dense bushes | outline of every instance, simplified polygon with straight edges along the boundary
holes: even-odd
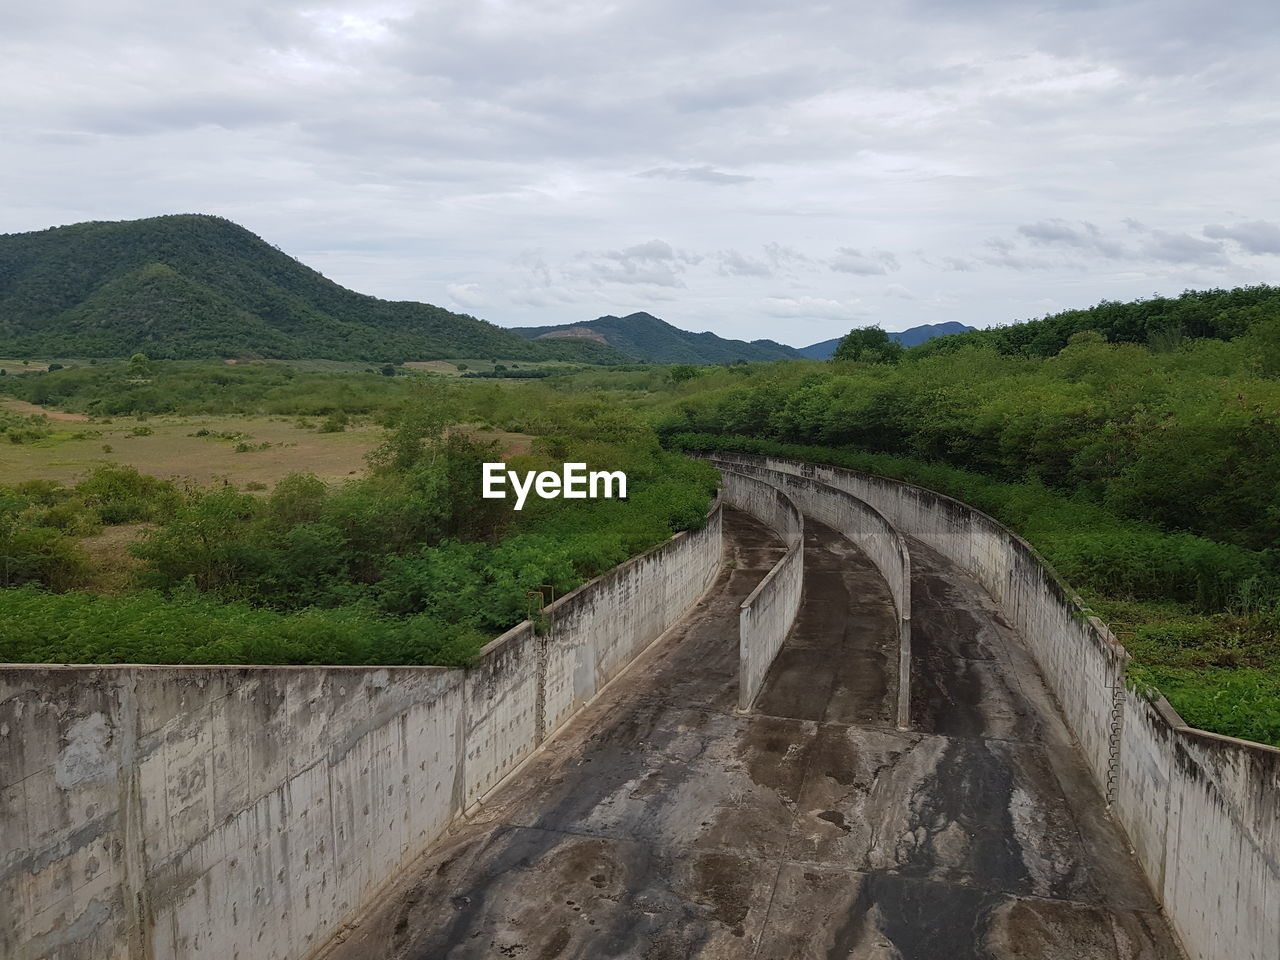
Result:
[[[88,561],[78,541],[104,526],[137,521],[154,521],[172,516],[182,497],[170,483],[143,476],[130,467],[106,466],[94,470],[87,478],[69,489],[49,480],[33,480],[0,490],[0,588],[37,583],[54,590],[68,590],[83,584],[89,571]]]
[[[757,438],[674,433],[666,439],[672,447],[697,452],[723,450],[781,456],[861,470],[911,482],[953,496],[1001,520],[1030,541],[1108,624],[1135,657],[1130,670],[1132,680],[1158,688],[1191,724],[1214,731],[1280,746],[1280,590],[1269,556],[1184,533],[1169,533],[1154,525],[1119,518],[1100,505],[1056,491],[1035,480],[1014,484],[950,467],[882,454],[782,443]]]
[[[481,463],[501,459],[496,445],[450,427],[460,409],[455,387],[418,383],[406,402],[388,412],[386,440],[370,455],[371,475],[334,487],[306,475],[289,476],[263,497],[228,485],[185,492],[126,468],[104,467],[70,490],[48,482],[25,484],[0,495],[0,573],[6,586],[31,585],[8,595],[0,619],[0,659],[74,662],[461,663],[488,639],[527,616],[530,592],[549,586],[559,595],[627,558],[702,522],[717,480],[708,466],[662,450],[652,432],[632,416],[600,400],[578,396],[546,404],[540,414],[560,423],[528,453],[511,459],[512,470],[550,469],[569,459],[628,473],[628,500],[530,500],[519,514],[508,501],[481,498]],[[138,562],[132,594],[110,597],[64,592],[85,582],[86,562],[75,538],[105,525],[140,521],[151,525],[131,550]]]
[[[1080,494],[1121,516],[1155,523],[1255,550],[1267,549],[1280,540],[1280,381],[1261,375],[1249,336],[1230,342],[1189,340],[1177,351],[1158,354],[1135,344],[1107,344],[1098,333],[1080,333],[1059,354],[1045,359],[1008,356],[973,346],[898,363],[779,364],[738,374],[717,372],[678,386],[664,430],[755,436],[777,441],[866,450],[943,463],[1010,481],[1034,479],[1060,491]]]
[[[0,408],[0,442],[15,444],[27,443],[42,439],[50,435],[51,431],[46,418],[38,416],[24,416]],[[22,378],[14,378],[14,382]]]
[[[1065,495],[1035,480],[1012,483],[940,465],[874,453],[705,434],[675,434],[667,440],[675,448],[693,451],[729,450],[776,455],[858,469],[913,482],[963,500],[1007,524],[1029,539],[1074,587],[1097,596],[1155,601],[1173,600],[1205,612],[1240,609],[1278,593],[1267,556],[1185,533],[1168,533],[1155,525],[1123,519],[1084,498]]]
[[[358,609],[305,610],[288,615],[239,603],[224,603],[189,588],[168,594],[150,590],[125,596],[98,596],[82,592],[56,594],[26,587],[6,592],[0,611],[0,662],[248,664],[424,664],[463,665],[490,637],[466,625],[445,623],[428,617],[386,618]]]
[[[408,378],[388,378],[362,373],[329,374],[300,372],[279,364],[214,364],[190,361],[151,361],[145,376],[139,376],[135,365],[120,361],[63,369],[53,373],[33,372],[7,378],[3,386],[9,394],[29,402],[55,406],[100,417],[134,415],[228,413],[256,413],[315,416],[372,414],[403,398],[408,393]]]
[[[1092,308],[1064,311],[1041,319],[938,338],[912,349],[917,356],[946,352],[972,345],[991,347],[1002,353],[1029,356],[1051,356],[1063,349],[1074,335],[1086,331],[1098,332],[1110,342],[1142,344],[1160,352],[1175,349],[1186,339],[1214,339],[1227,340],[1262,333],[1261,340],[1273,341],[1280,330],[1280,287],[1258,285],[1227,290],[1186,291],[1176,298],[1156,297],[1124,303],[1106,300]]]

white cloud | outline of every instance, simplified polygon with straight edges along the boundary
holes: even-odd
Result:
[[[1207,225],[1203,231],[1204,235],[1214,239],[1235,241],[1246,253],[1258,255],[1280,255],[1280,225],[1266,221],[1257,221],[1237,223],[1233,226]]]
[[[840,247],[830,262],[831,270],[865,276],[883,275],[901,269],[896,256],[888,251],[874,250],[864,254],[861,250],[849,247]]]
[[[907,301],[894,291],[948,289],[948,317],[979,325],[1014,320],[1039,298],[1067,305],[1269,279],[1256,257],[1280,254],[1280,208],[1272,193],[1276,124],[1270,80],[1280,5],[1254,0],[1210,7],[1192,0],[1168,0],[1154,19],[1147,3],[1000,5],[922,0],[880,6],[653,1],[472,4],[391,0],[192,4],[48,0],[0,7],[0,230],[21,231],[69,222],[197,211],[227,215],[350,287],[387,298],[438,299],[504,324],[556,323],[678,297],[682,322],[732,337],[794,339],[780,320],[806,316],[831,337],[853,316],[894,329],[939,319],[930,295]]]
[[[754,178],[750,176],[729,173],[715,169],[708,165],[691,167],[663,167],[655,168],[636,174],[636,176],[646,178],[659,178],[671,180],[681,180],[718,185],[731,185],[751,182]]]
[[[466,283],[464,284],[447,284],[446,290],[454,306],[467,310],[471,310],[488,307],[492,305],[490,300],[477,283]]]
[[[768,263],[745,255],[736,250],[727,250],[718,253],[720,274],[727,276],[752,277],[769,277],[773,275],[773,270]]]
[[[768,297],[762,300],[761,305],[765,313],[774,317],[805,320],[854,320],[864,315],[865,311],[857,301],[847,302],[831,299],[802,296],[793,298]]]

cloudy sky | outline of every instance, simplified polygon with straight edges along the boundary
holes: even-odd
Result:
[[[937,0],[825,3],[743,0],[412,0],[346,3],[245,0],[44,0],[0,5],[0,233],[93,219],[127,219],[174,212],[212,212],[235,220],[346,286],[382,297],[431,301],[506,325],[560,323],[645,309],[685,328],[803,345],[873,322],[890,330],[951,319],[985,327],[1067,307],[1199,287],[1280,281],[1280,5],[1270,0],[1035,1]]]

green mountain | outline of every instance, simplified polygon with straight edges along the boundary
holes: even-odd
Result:
[[[127,356],[137,352],[160,358],[255,357],[398,361],[464,357],[535,360],[567,359],[609,363],[625,359],[609,347],[586,340],[533,342],[490,323],[424,303],[388,301],[350,291],[290,257],[239,225],[214,216],[179,215],[124,222],[89,222],[28,233],[0,235],[0,352],[12,356]]]
[[[936,337],[962,333],[976,329],[955,321],[948,321],[942,323],[921,325],[902,331],[889,333],[889,338],[907,347],[916,346]],[[830,360],[843,337],[838,337],[797,349],[799,353],[806,358],[821,360]]]
[[[732,363],[741,360],[752,362],[795,358],[800,355],[794,348],[769,340],[744,341],[724,339],[710,332],[694,333],[680,329],[645,312],[639,312],[624,317],[604,316],[585,323],[535,327],[512,328],[528,339],[541,343],[578,341],[610,346],[637,359],[659,363],[708,364]]]

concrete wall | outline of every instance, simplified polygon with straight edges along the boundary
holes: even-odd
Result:
[[[799,609],[803,591],[804,537],[803,516],[795,504],[775,486],[758,477],[727,471],[722,472],[724,497],[727,502],[750,514],[775,531],[787,546],[786,552],[740,606],[739,621],[739,709],[748,710],[758,694],[770,667],[786,639]]]
[[[770,469],[758,464],[712,459],[717,467],[754,476],[780,489],[805,515],[837,530],[866,553],[888,584],[898,620],[899,681],[896,713],[898,725],[904,728],[909,724],[911,604],[910,554],[905,540],[891,522],[866,502],[835,486],[798,474]]]
[[[1275,960],[1280,956],[1280,749],[1188,728],[1164,699],[1151,700],[1123,684],[1128,655],[1104,624],[1093,618],[1032,547],[995,520],[955,500],[915,486],[858,472],[779,459],[725,455],[725,459],[813,477],[845,490],[875,506],[903,532],[920,539],[976,575],[1028,643],[1119,823],[1123,826],[1189,956],[1198,960]]]
[[[540,636],[527,622],[487,646],[474,669],[301,667],[0,666],[0,956],[8,960],[297,960],[319,948],[458,815],[511,772],[550,734],[689,608],[714,581],[721,561],[721,514],[717,505],[703,530],[685,533],[549,605],[550,630]]]

